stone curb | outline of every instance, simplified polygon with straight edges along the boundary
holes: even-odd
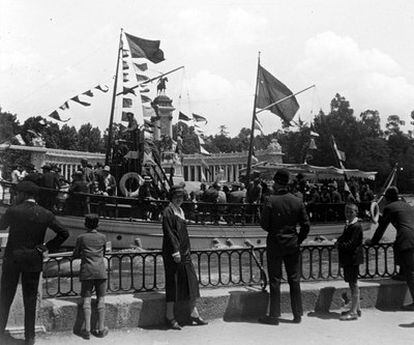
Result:
[[[233,288],[202,289],[200,298],[197,305],[203,318],[208,319],[240,320],[250,318],[255,318],[265,313],[267,305],[267,293],[254,288],[244,287],[231,287]],[[165,296],[160,292],[144,293],[106,296],[106,324],[110,329],[158,326],[164,324]],[[47,299],[43,300],[39,313],[39,320],[44,329],[49,332],[68,331],[82,326],[82,310],[78,306],[79,298],[69,297],[71,298]],[[405,283],[391,280],[378,280],[368,281],[360,281],[361,303],[361,308],[396,308],[410,302],[409,293]],[[345,291],[349,295],[348,285],[341,281],[325,281],[310,283],[302,283],[302,293],[304,312],[326,312],[339,309],[343,306],[342,295]],[[282,313],[290,312],[290,301],[288,284],[282,284]],[[189,308],[188,304],[177,304],[177,309],[185,315]],[[96,313],[92,312],[92,325],[96,320]]]

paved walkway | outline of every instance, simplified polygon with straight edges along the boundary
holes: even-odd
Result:
[[[191,326],[184,327],[182,331],[177,331],[162,329],[124,329],[111,331],[107,337],[103,339],[92,338],[88,342],[70,333],[46,334],[38,336],[36,344],[41,345],[51,345],[60,344],[69,345],[80,344],[121,345],[125,344],[156,345],[188,344],[205,345],[212,345],[223,344],[227,345],[262,344],[274,344],[335,345],[380,344],[405,345],[414,344],[414,312],[402,311],[382,311],[375,309],[364,309],[362,316],[358,321],[343,322],[338,320],[339,312],[332,312],[328,314],[320,314],[308,313],[303,319],[302,324],[298,325],[289,323],[290,315],[283,315],[287,320],[278,326],[262,325],[253,320],[240,322],[226,322],[222,320],[216,320],[210,321],[209,325],[201,327]]]

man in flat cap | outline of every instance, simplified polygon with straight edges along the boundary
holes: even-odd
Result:
[[[264,205],[260,223],[262,228],[268,233],[267,240],[267,262],[270,288],[269,309],[269,314],[260,318],[259,322],[278,326],[280,314],[280,285],[282,277],[282,262],[284,263],[290,288],[291,306],[294,318],[293,323],[300,323],[303,312],[300,284],[300,245],[307,236],[310,228],[309,219],[302,200],[298,198],[289,192],[287,187],[290,176],[289,171],[285,169],[279,169],[274,176],[274,194],[270,196]],[[296,227],[299,223],[300,230],[298,234]]]
[[[412,298],[414,301],[414,208],[405,201],[399,198],[399,193],[397,187],[393,186],[387,189],[384,196],[385,197],[386,205],[383,210],[382,215],[379,220],[379,224],[372,239],[366,241],[366,245],[374,245],[378,243],[382,237],[389,224],[393,225],[397,232],[394,244],[394,253],[400,264],[402,271],[404,272],[407,283]],[[414,310],[414,302],[411,304],[402,308],[405,309]]]
[[[53,213],[37,204],[35,198],[40,188],[30,181],[22,181],[16,187],[16,204],[7,209],[5,213],[0,219],[0,231],[9,228],[8,239],[3,260],[0,297],[0,344],[8,342],[5,333],[10,307],[14,298],[18,282],[21,275],[25,315],[25,341],[27,345],[34,344],[35,334],[35,319],[37,296],[40,272],[42,271],[43,257],[43,252],[55,250],[66,240],[69,234],[56,219]],[[43,243],[47,227],[55,232],[56,236],[45,244]]]

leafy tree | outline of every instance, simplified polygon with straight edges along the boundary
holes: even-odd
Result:
[[[101,137],[101,133],[98,127],[93,128],[91,124],[87,123],[88,124],[83,124],[80,128],[78,132],[78,146],[79,150],[83,151],[94,152],[103,152],[103,145]]]
[[[77,150],[78,148],[78,134],[76,128],[73,126],[69,127],[67,124],[63,125],[60,131],[59,143],[59,147],[60,149],[69,150]]]
[[[9,113],[9,112],[2,111],[1,106],[0,109],[0,143],[2,143],[12,138],[12,137],[20,132],[20,125],[17,119],[17,115]]]
[[[365,136],[374,137],[381,137],[383,134],[380,124],[380,116],[378,111],[376,110],[366,110],[360,114],[361,126],[361,132],[358,134],[362,137],[367,137]]]
[[[393,135],[397,135],[402,133],[400,126],[406,125],[404,124],[406,123],[402,120],[400,118],[398,115],[391,115],[387,117],[386,129],[385,134],[388,136]]]

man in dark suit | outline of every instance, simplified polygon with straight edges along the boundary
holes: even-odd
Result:
[[[35,203],[35,198],[40,188],[31,181],[23,181],[16,186],[17,195],[15,205],[7,209],[5,213],[0,219],[0,231],[9,228],[8,239],[4,255],[1,280],[0,303],[0,343],[4,344],[7,340],[5,333],[10,307],[14,298],[20,275],[22,279],[22,286],[25,314],[25,338],[26,344],[34,344],[35,334],[35,318],[38,286],[40,273],[42,270],[43,252],[55,250],[68,238],[69,234],[55,218],[53,213]],[[43,242],[48,227],[58,234],[44,245]]]
[[[274,194],[269,197],[264,206],[260,223],[262,228],[268,233],[267,240],[267,260],[270,290],[270,296],[269,315],[260,318],[258,322],[275,325],[279,324],[280,310],[280,285],[282,277],[282,262],[284,263],[290,288],[291,306],[295,323],[300,323],[303,312],[300,284],[300,245],[307,236],[310,228],[309,219],[302,200],[288,192],[287,186],[289,181],[290,175],[288,170],[284,169],[279,169],[274,176]],[[298,223],[300,226],[300,230],[298,234],[296,227]]]
[[[383,214],[380,218],[378,227],[376,230],[372,239],[365,242],[368,245],[373,245],[378,243],[382,237],[385,231],[390,223],[394,226],[397,232],[394,247],[394,251],[399,260],[401,268],[403,269],[409,290],[413,300],[414,300],[414,208],[403,200],[399,198],[397,187],[392,186],[387,189],[384,196],[387,203],[383,210]],[[414,310],[414,303],[402,308]]]
[[[43,171],[42,177],[40,181],[40,185],[43,189],[39,192],[39,204],[43,207],[49,210],[53,211],[53,210],[60,185],[58,177],[55,172],[52,171],[52,167],[47,164],[42,167]]]

